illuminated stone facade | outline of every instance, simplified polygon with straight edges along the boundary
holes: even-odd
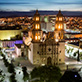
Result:
[[[62,14],[60,10],[59,11],[56,17],[55,29],[55,33],[54,34],[56,39],[63,40],[64,36],[64,20],[62,19],[64,19]]]
[[[62,22],[58,21],[57,20],[56,25],[58,25],[62,24],[62,26],[60,30],[57,26],[56,28],[53,35],[51,36],[50,37],[51,33],[48,33],[48,35],[46,35],[46,39],[44,38],[43,37],[43,32],[41,31],[40,22],[39,18],[40,16],[37,10],[34,16],[34,22],[33,27],[30,32],[32,33],[32,40],[29,46],[28,53],[28,58],[31,63],[35,65],[51,65],[64,63],[65,57],[65,42],[63,37],[64,33],[63,20],[63,19],[60,19],[61,21]],[[58,34],[57,39],[56,37],[55,33],[56,35],[56,33],[60,33],[60,35]],[[60,16],[58,15],[57,15],[58,17]],[[40,35],[35,35],[38,34]],[[61,17],[63,18],[63,16]],[[60,14],[60,11],[59,12]],[[36,26],[37,25],[39,26]]]

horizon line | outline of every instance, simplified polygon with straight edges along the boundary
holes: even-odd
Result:
[[[0,10],[1,13],[1,11],[4,12],[25,12],[36,11],[36,9],[34,10]],[[82,12],[82,11],[78,10],[61,10],[62,13],[62,11],[71,12]],[[59,11],[61,9],[57,10],[39,10],[38,8],[38,11]]]

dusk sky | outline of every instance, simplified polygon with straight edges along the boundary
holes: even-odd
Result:
[[[23,11],[36,10],[36,9],[41,10],[59,10],[59,9],[67,11],[82,11],[82,0],[0,0],[0,10],[13,11]]]

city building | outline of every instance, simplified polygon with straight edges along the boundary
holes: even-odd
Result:
[[[12,48],[13,47],[14,49],[15,44],[23,44],[23,40],[1,40],[0,43],[0,47],[3,48],[8,48],[6,47]]]
[[[0,30],[0,40],[10,40],[11,38],[16,36],[17,35],[21,35],[21,31],[23,30]]]
[[[33,19],[34,22],[32,27],[30,31],[29,30],[29,35],[31,36],[29,36],[24,38],[24,41],[25,45],[29,46],[28,47],[27,51],[28,49],[27,55],[28,53],[28,58],[31,63],[35,65],[51,65],[64,63],[65,59],[65,47],[64,32],[64,27],[63,23],[64,25],[63,19],[64,19],[62,14],[61,11],[59,11],[56,17],[55,27],[54,25],[55,30],[54,31],[52,35],[52,32],[47,33],[47,36],[46,34],[44,38],[44,34],[42,30],[41,29],[40,14],[39,15],[38,10],[36,10],[36,14],[35,12]],[[26,38],[26,41],[25,39]],[[31,41],[28,41],[29,40]]]

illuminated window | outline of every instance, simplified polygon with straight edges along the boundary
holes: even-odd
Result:
[[[38,28],[37,25],[37,23],[35,27],[37,29]]]
[[[38,36],[39,41],[40,40],[40,36]]]
[[[39,29],[40,28],[38,23],[37,25],[36,23],[36,27],[34,28]]]
[[[36,17],[36,21],[39,21],[39,17]]]
[[[62,24],[59,24],[58,29],[62,29]]]
[[[39,39],[37,38],[39,37],[35,36],[35,40]]]
[[[60,29],[61,28],[59,24],[58,29]]]
[[[62,26],[61,24],[61,28],[62,30]]]
[[[37,26],[39,30],[39,23]]]
[[[36,34],[35,39],[36,40],[40,40],[40,36],[37,36]]]
[[[59,18],[59,21],[62,21],[62,18]]]

